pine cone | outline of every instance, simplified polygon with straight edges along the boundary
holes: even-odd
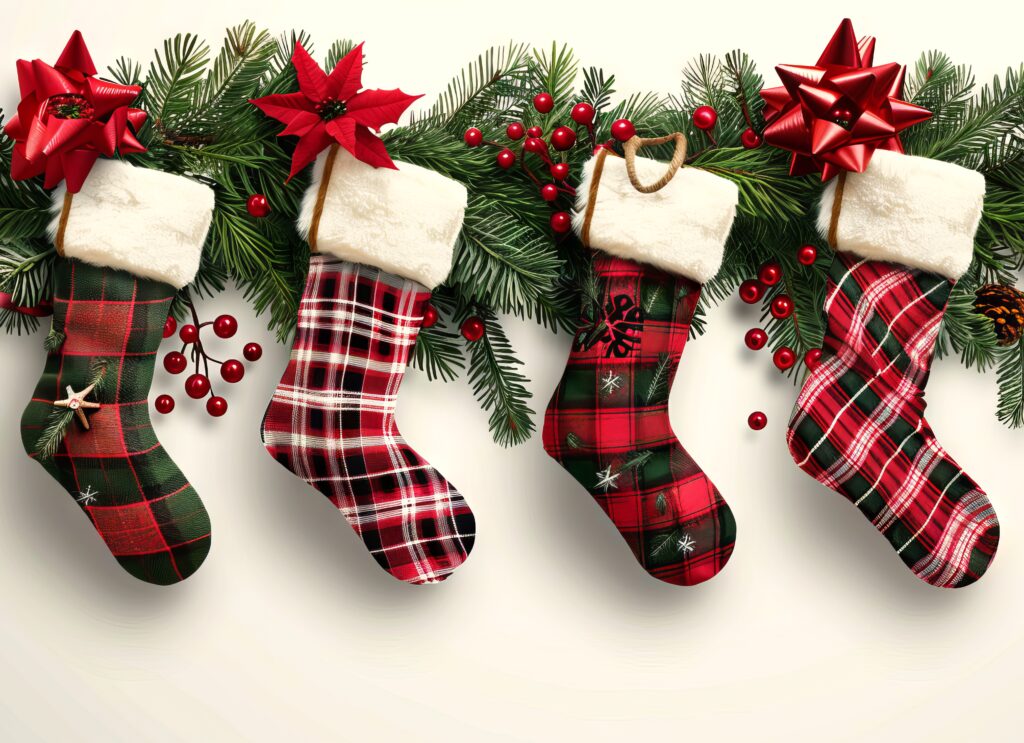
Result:
[[[976,291],[975,311],[986,316],[993,321],[993,326],[1000,346],[1008,346],[1017,341],[1024,332],[1024,293],[1011,286],[994,284],[980,286]]]

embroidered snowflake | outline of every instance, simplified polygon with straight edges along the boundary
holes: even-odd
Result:
[[[100,494],[99,491],[93,491],[91,485],[88,485],[85,491],[80,491],[76,501],[77,502],[84,505],[90,505],[96,502],[96,497]]]
[[[606,376],[601,379],[601,392],[605,394],[612,394],[620,388],[622,384],[622,379],[620,375],[610,371],[608,371]]]
[[[598,480],[594,488],[601,488],[606,493],[611,489],[617,488],[617,480],[622,473],[617,472],[613,474],[610,464],[605,470],[596,473]]]
[[[677,547],[680,553],[687,555],[694,552],[696,543],[694,539],[692,539],[688,533],[684,533],[677,543]]]

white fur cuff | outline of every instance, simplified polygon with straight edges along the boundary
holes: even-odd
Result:
[[[887,151],[875,151],[865,173],[848,173],[843,193],[836,235],[837,249],[875,260],[882,260],[935,272],[956,280],[966,271],[972,260],[975,234],[982,214],[986,180],[980,173],[954,164]],[[836,186],[834,180],[824,189],[817,225],[824,236],[829,232]]]
[[[733,182],[692,167],[682,167],[666,186],[651,194],[640,193],[631,185],[623,159],[609,154],[605,158],[589,230],[589,246],[614,255],[644,263],[704,283],[718,272],[738,201],[738,188]],[[597,157],[593,157],[585,164],[583,181],[578,188],[574,221],[578,233],[581,229],[588,204],[589,192]],[[665,173],[668,164],[649,159],[636,157],[636,175],[642,184],[653,183]]]
[[[99,266],[123,270],[140,277],[158,280],[180,289],[191,282],[198,270],[203,247],[213,214],[214,194],[210,188],[187,178],[118,161],[101,159],[96,162],[80,192],[74,195],[64,233],[63,248],[64,256]],[[47,229],[52,240],[56,234],[63,206],[65,189],[63,185],[53,193],[52,211],[55,215]]]
[[[361,162],[346,151],[339,150],[333,166],[317,231],[316,250],[342,259],[372,266],[417,282],[432,290],[446,279],[451,269],[454,245],[462,226],[467,202],[467,191],[461,184],[435,172],[409,163],[397,163],[399,170],[376,168]],[[325,151],[316,160],[312,182],[304,197],[298,223],[299,232],[308,239],[310,228],[327,156]]]

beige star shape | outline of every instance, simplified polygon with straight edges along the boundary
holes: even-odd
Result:
[[[85,413],[85,409],[100,409],[100,403],[84,400],[92,392],[96,385],[95,383],[88,386],[80,392],[75,392],[69,384],[66,388],[67,398],[53,401],[53,406],[58,407],[67,408],[74,411],[83,427],[88,430],[90,427],[87,417]]]

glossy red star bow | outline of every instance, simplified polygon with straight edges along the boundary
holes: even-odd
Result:
[[[293,155],[289,180],[317,157],[319,153],[335,142],[358,159],[372,166],[396,169],[383,143],[370,129],[378,131],[384,124],[397,122],[402,113],[420,96],[407,95],[400,90],[360,90],[363,65],[362,43],[338,62],[330,74],[325,73],[298,42],[291,58],[297,74],[300,92],[271,95],[249,101],[267,115],[287,124],[278,136],[294,135],[300,137]]]
[[[78,193],[97,157],[146,151],[134,135],[146,120],[146,112],[129,106],[141,92],[141,87],[117,84],[96,78],[96,69],[80,32],[75,30],[55,66],[51,66],[40,60],[19,60],[16,65],[22,99],[15,115],[5,127],[5,134],[15,141],[11,167],[12,179],[21,180],[45,174],[44,187],[53,188],[65,179],[69,193]]]
[[[867,37],[858,43],[850,19],[844,19],[815,66],[780,65],[776,68],[783,86],[763,90],[761,94],[765,102],[765,142],[793,152],[789,174],[802,175],[820,171],[825,182],[841,171],[863,172],[876,149],[903,151],[898,132],[932,116],[928,110],[901,100],[905,69],[897,63],[873,66],[874,37]]]

